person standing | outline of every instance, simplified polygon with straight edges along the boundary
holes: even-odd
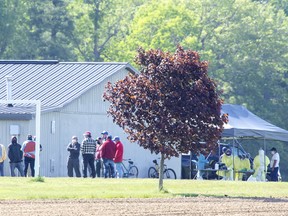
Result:
[[[100,134],[102,134],[102,141],[105,142],[106,141],[108,136],[108,132],[106,131],[104,131]]]
[[[69,177],[73,177],[73,170],[75,171],[76,177],[81,177],[79,161],[80,149],[80,142],[79,144],[78,139],[75,135],[74,137],[73,135],[71,143],[68,144],[67,149],[70,153],[68,157],[67,167],[68,175]]]
[[[205,169],[205,165],[208,164],[208,161],[203,154],[203,151],[201,152],[202,151],[198,151],[197,154],[197,180],[203,180],[203,173],[204,175],[203,170]]]
[[[0,144],[0,176],[4,176],[4,161],[5,161],[7,156],[6,154],[6,150],[4,145],[2,144]]]
[[[274,147],[270,149],[270,151],[272,155],[271,162],[270,160],[271,176],[271,181],[276,181],[277,183],[278,179],[278,174],[279,168],[280,156],[275,147]]]
[[[13,136],[11,139],[11,142],[8,147],[8,157],[10,161],[9,160],[10,166],[11,176],[14,177],[16,176],[14,171],[16,167],[17,168],[21,176],[24,177],[23,166],[22,162],[23,160],[23,153],[21,150],[21,146],[18,142],[17,144],[17,137]]]
[[[92,178],[95,178],[96,175],[94,162],[95,160],[96,147],[96,143],[94,139],[92,139],[91,134],[92,133],[88,131],[83,134],[84,138],[81,145],[81,151],[83,159],[83,166],[84,164],[83,173],[83,177],[86,178],[87,178],[87,171],[88,163],[91,169],[91,174]]]
[[[23,151],[24,155],[24,166],[25,164],[24,171],[24,176],[27,177],[28,166],[30,165],[31,175],[33,178],[35,175],[35,143],[33,140],[33,139],[32,135],[28,135],[27,138],[27,140],[23,142],[22,146],[21,151]]]
[[[268,166],[270,162],[269,158],[265,155],[265,151],[262,148],[258,150],[258,155],[256,155],[253,161],[253,167],[255,171],[253,175],[256,181],[265,181],[266,179],[267,166]]]
[[[107,140],[103,143],[101,148],[100,155],[103,161],[104,167],[104,176],[105,178],[110,177],[114,178],[115,176],[115,172],[113,159],[115,155],[116,149],[115,143],[112,140],[112,136],[108,135],[110,136],[107,136]],[[110,175],[109,173],[110,170]]]
[[[115,143],[116,150],[114,160],[116,170],[117,174],[116,178],[122,178],[123,176],[122,164],[123,158],[124,149],[119,137],[117,136],[115,136],[113,140]]]
[[[97,177],[101,177],[101,169],[103,165],[102,164],[101,156],[100,154],[102,143],[102,139],[101,137],[97,137],[96,143],[97,141],[96,149],[96,153],[95,157],[96,163],[96,175]]]

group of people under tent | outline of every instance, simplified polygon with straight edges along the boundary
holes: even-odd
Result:
[[[211,171],[215,171],[219,179],[226,180],[233,180],[262,181],[266,181],[266,174],[268,173],[270,177],[268,181],[278,181],[280,174],[279,170],[280,156],[275,147],[270,149],[271,159],[266,156],[264,150],[260,149],[257,156],[256,155],[252,161],[249,153],[241,155],[232,155],[232,150],[228,147],[222,147],[222,153],[219,159],[219,162],[215,163],[213,169],[210,168]],[[197,175],[197,179],[203,179],[204,172],[210,170],[205,168],[209,163],[208,158],[209,157],[205,158],[204,154],[199,151],[197,154],[197,168],[198,170]]]

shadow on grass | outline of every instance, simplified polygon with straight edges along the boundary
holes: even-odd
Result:
[[[200,194],[190,193],[181,193],[177,194],[173,194],[173,196],[178,197],[198,197],[199,195]]]
[[[45,179],[43,177],[39,176],[34,178],[33,178],[29,181],[36,182],[45,182]]]

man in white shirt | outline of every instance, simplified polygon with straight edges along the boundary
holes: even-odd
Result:
[[[279,166],[280,158],[279,154],[276,149],[275,147],[274,147],[270,149],[270,151],[272,155],[271,162],[270,160],[271,176],[271,181],[278,181],[278,176]]]

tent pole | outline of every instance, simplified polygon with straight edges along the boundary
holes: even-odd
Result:
[[[266,139],[264,135],[264,166],[265,180],[266,178],[267,169],[266,158]]]
[[[235,166],[234,159],[234,155],[233,151],[235,146],[235,137],[233,137],[233,141],[232,154],[233,165],[232,172],[233,172],[232,175],[232,179],[230,180],[234,181],[235,177],[234,166]]]

